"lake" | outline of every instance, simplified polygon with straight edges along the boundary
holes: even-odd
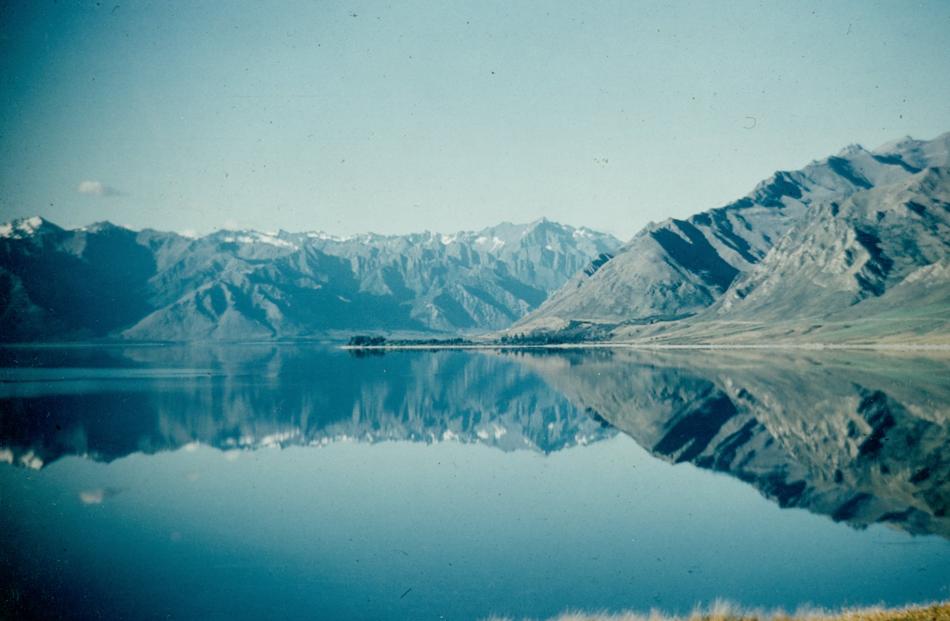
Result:
[[[482,619],[491,615],[542,618],[567,610],[683,612],[721,597],[749,606],[900,604],[950,598],[950,357],[890,353],[579,350],[349,352],[320,345],[232,345],[200,347],[120,347],[10,348],[0,350],[0,615],[72,618],[145,618]]]

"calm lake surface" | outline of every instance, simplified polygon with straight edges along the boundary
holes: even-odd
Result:
[[[261,346],[0,349],[0,615],[81,618],[261,619],[478,619],[493,615],[545,617],[570,609],[688,612],[694,605],[722,597],[750,606],[900,604],[950,598],[950,358],[887,354],[656,352],[613,350],[542,352],[401,352],[360,356],[323,346]]]

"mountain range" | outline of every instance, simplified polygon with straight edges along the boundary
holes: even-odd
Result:
[[[397,236],[367,235],[338,237],[319,232],[220,231],[198,238],[151,230],[134,231],[105,222],[69,231],[39,217],[18,220],[0,227],[0,338],[6,342],[117,338],[147,341],[229,340],[324,337],[337,331],[376,330],[415,333],[482,331],[503,328],[524,315],[593,259],[614,250],[621,243],[610,235],[541,220],[525,225],[503,224],[480,231],[443,235],[428,233]]]
[[[609,235],[543,220],[521,225],[505,223],[472,233],[338,236],[317,232],[220,231],[198,238],[151,230],[135,231],[104,223],[67,231],[37,216],[0,225],[0,340],[11,342],[114,338],[145,341],[242,340],[338,337],[364,331],[406,335],[479,334],[487,341],[516,337],[522,342],[605,340],[640,343],[741,343],[809,342],[950,344],[950,132],[928,141],[905,138],[870,151],[856,144],[795,171],[778,171],[738,201],[685,218],[650,224],[625,244]]]
[[[908,138],[869,151],[857,144],[796,171],[779,171],[740,200],[682,219],[671,219],[646,227],[608,259],[573,277],[538,308],[517,322],[509,332],[521,334],[571,332],[624,341],[737,342],[752,340],[811,339],[825,341],[948,339],[950,329],[950,132],[927,142]]]

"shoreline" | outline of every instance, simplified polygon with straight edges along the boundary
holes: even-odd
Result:
[[[864,351],[950,352],[950,344],[893,344],[889,343],[869,344],[817,343],[732,344],[701,343],[691,344],[667,344],[624,342],[587,342],[581,343],[525,344],[483,344],[479,343],[461,344],[420,344],[360,345],[340,345],[340,349],[351,351],[449,350],[522,350],[555,349],[565,350],[576,349],[629,349],[649,351],[684,350],[745,350],[786,351],[790,350],[807,351],[847,351],[851,350]]]
[[[0,349],[14,350],[18,349],[123,348],[267,346],[322,346],[348,351],[490,350],[556,350],[621,349],[647,351],[744,351],[870,351],[950,353],[950,343],[906,343],[800,343],[788,342],[766,343],[652,343],[624,341],[594,341],[569,343],[521,344],[481,342],[453,343],[427,343],[397,342],[374,345],[351,345],[340,339],[282,339],[278,340],[210,340],[182,341],[125,341],[115,340],[89,341],[0,343]]]

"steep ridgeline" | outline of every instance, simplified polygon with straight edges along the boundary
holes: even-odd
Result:
[[[860,340],[915,339],[933,343],[946,337],[950,314],[950,168],[928,168],[901,182],[859,192],[845,199],[816,205],[786,234],[766,258],[738,280],[712,308],[690,320],[671,334],[703,340],[777,339],[802,336],[819,340]]]
[[[854,194],[907,181],[931,167],[950,165],[950,132],[930,141],[906,139],[869,151],[853,145],[836,155],[810,164],[799,171],[779,172],[760,184],[749,195],[723,207],[706,211],[684,220],[673,219],[646,227],[609,259],[580,272],[536,310],[514,325],[515,331],[558,330],[573,322],[637,325],[676,320],[698,314],[713,305],[743,275],[752,271],[815,204],[842,203]]]
[[[446,236],[428,233],[400,236],[362,235],[343,239],[322,233],[263,233],[252,231],[220,231],[197,239],[149,230],[136,232],[106,223],[67,231],[36,216],[0,226],[0,339],[10,342],[119,336],[136,340],[242,339],[320,336],[338,330],[464,331],[505,327],[538,305],[553,291],[597,256],[614,250],[620,242],[608,235],[543,220],[524,225],[503,224],[489,229]]]

